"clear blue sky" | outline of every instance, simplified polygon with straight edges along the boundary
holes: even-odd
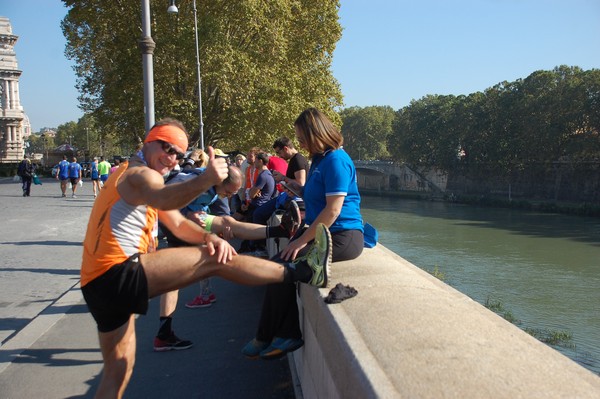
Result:
[[[340,13],[343,35],[334,54],[333,73],[341,85],[346,106],[388,105],[398,109],[428,94],[467,94],[485,89],[499,82],[524,78],[535,70],[549,70],[559,65],[579,66],[584,69],[600,68],[600,0],[342,0]],[[64,56],[65,40],[60,29],[60,22],[67,11],[59,0],[0,0],[0,15],[8,17],[19,40],[15,46],[19,67],[23,72],[20,82],[21,100],[35,132],[44,127],[52,127],[79,118],[82,114],[78,107],[74,72]],[[162,3],[153,0],[154,7]]]

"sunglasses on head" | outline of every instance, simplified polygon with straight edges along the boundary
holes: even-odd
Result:
[[[171,155],[176,155],[176,159],[179,160],[184,158],[185,154],[178,151],[169,143],[161,140],[157,140],[161,145],[163,151],[168,154]]]

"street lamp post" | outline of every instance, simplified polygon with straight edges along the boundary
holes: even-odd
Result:
[[[139,41],[139,46],[142,52],[143,73],[144,91],[145,125],[146,134],[154,124],[155,119],[154,102],[153,62],[153,52],[155,48],[155,43],[151,37],[150,8],[149,0],[141,0],[142,12],[142,37]]]
[[[89,128],[87,127],[85,127],[86,134],[87,152],[87,159],[89,162],[90,154],[89,137]]]
[[[200,63],[198,35],[197,16],[196,0],[193,0],[194,24],[195,41],[196,51],[196,57],[198,92],[198,106],[199,122],[200,142],[200,146],[203,151],[204,149],[203,119],[202,110],[201,83]],[[175,0],[171,0],[170,3],[171,3],[167,10],[168,13],[178,13],[178,9],[175,4]]]
[[[47,138],[46,134],[42,133],[40,137],[43,138],[43,148],[46,156],[43,163],[44,167],[46,167],[48,162],[48,151]]]

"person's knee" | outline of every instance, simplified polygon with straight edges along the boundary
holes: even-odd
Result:
[[[104,378],[110,381],[115,386],[120,386],[127,382],[132,374],[135,362],[135,355],[128,347],[124,351],[122,346],[114,349],[109,356],[104,357]]]
[[[134,368],[135,358],[131,358],[126,354],[119,354],[116,356],[105,359],[105,371],[112,380],[121,381],[125,379],[130,371]]]

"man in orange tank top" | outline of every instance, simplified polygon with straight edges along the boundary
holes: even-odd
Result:
[[[215,159],[212,147],[208,147],[209,163],[205,173],[180,183],[165,185],[163,177],[173,169],[188,147],[187,133],[179,121],[168,119],[159,122],[149,131],[140,151],[109,177],[93,206],[84,242],[81,272],[81,288],[88,307],[98,326],[100,347],[103,358],[104,370],[96,395],[103,398],[121,398],[133,371],[136,347],[134,314],[146,314],[149,299],[212,276],[218,276],[241,284],[256,285],[284,282],[324,280],[315,278],[326,274],[330,259],[331,239],[323,226],[323,242],[313,246],[314,257],[295,261],[294,268],[266,260],[240,255],[224,240],[184,217],[179,210],[211,187],[220,183],[229,174],[225,159]],[[179,238],[196,246],[155,250],[158,218],[163,224]],[[314,285],[325,284],[321,282],[310,282]]]

